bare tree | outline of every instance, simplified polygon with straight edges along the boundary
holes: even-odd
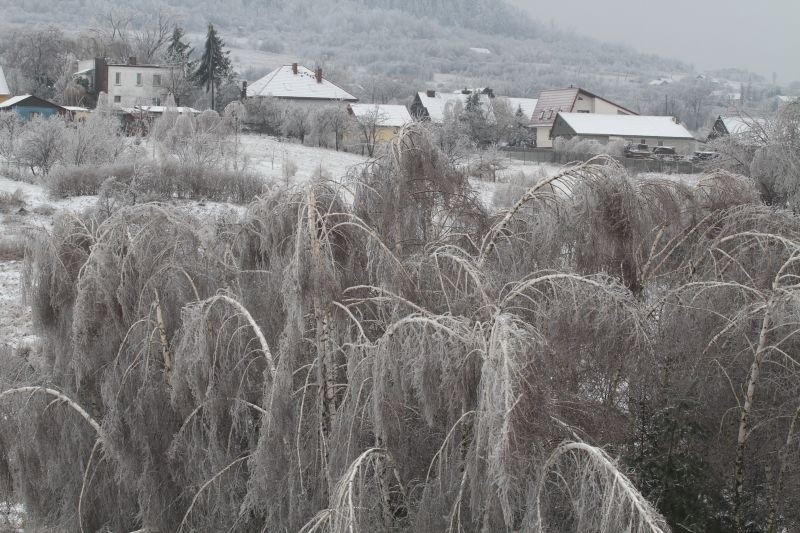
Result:
[[[30,168],[35,176],[37,168],[45,177],[63,156],[64,138],[66,127],[63,119],[59,117],[46,118],[35,117],[26,124],[20,139],[18,159]]]

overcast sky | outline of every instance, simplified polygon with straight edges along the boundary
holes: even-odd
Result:
[[[510,0],[515,4],[525,9],[538,21],[546,23],[552,21],[563,29],[573,29],[585,35],[611,42],[619,42],[630,45],[640,51],[678,59],[693,65],[700,70],[727,67],[740,67],[762,74],[769,80],[773,72],[777,73],[779,83],[800,79],[800,0],[679,0],[639,2],[625,0]]]

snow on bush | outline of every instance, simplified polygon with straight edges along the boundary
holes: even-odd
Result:
[[[162,203],[126,205],[57,218],[51,231],[29,244],[24,283],[41,343],[36,354],[10,355],[0,360],[0,480],[3,499],[24,504],[30,527],[58,530],[269,531],[585,531],[664,532],[689,522],[701,530],[735,530],[747,524],[791,530],[798,527],[796,430],[798,387],[796,261],[800,250],[800,224],[792,214],[763,207],[750,181],[722,171],[707,175],[694,187],[671,181],[636,180],[610,158],[566,168],[531,185],[497,216],[489,216],[466,178],[421,127],[412,126],[390,145],[385,155],[352,172],[344,185],[325,180],[271,190],[255,199],[242,217],[201,218]],[[770,490],[761,490],[766,470],[772,472]]]

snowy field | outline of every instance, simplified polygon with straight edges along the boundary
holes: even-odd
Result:
[[[310,147],[291,142],[284,142],[269,135],[242,135],[241,142],[248,158],[247,167],[271,181],[284,182],[283,169],[284,165],[291,162],[297,166],[296,175],[290,179],[290,183],[302,183],[319,174],[321,168],[322,175],[327,176],[334,180],[338,181],[345,177],[350,170],[366,162],[367,158],[359,155],[322,148]]]

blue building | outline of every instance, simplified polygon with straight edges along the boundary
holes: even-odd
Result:
[[[68,111],[63,107],[32,95],[19,95],[4,101],[0,102],[0,112],[12,111],[17,113],[22,120],[26,121],[37,116],[48,118],[55,115],[64,116],[68,116]]]

